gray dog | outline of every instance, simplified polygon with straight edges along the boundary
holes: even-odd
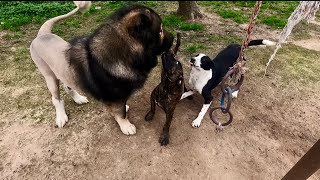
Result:
[[[136,133],[136,127],[128,121],[126,113],[129,107],[125,104],[129,98],[135,91],[143,86],[151,69],[157,65],[157,55],[171,48],[174,37],[162,28],[162,21],[159,15],[150,8],[140,5],[133,5],[122,7],[107,18],[105,22],[91,34],[85,36],[73,38],[69,43],[51,32],[53,25],[59,21],[68,17],[74,14],[78,11],[85,12],[90,8],[91,2],[85,1],[74,1],[77,7],[67,14],[53,18],[45,22],[41,27],[36,37],[32,42],[30,48],[31,57],[41,73],[44,77],[48,88],[52,96],[52,102],[56,110],[56,123],[58,127],[63,127],[68,120],[63,101],[60,97],[59,88],[59,80],[64,84],[64,88],[71,96],[76,103],[81,104],[88,102],[87,98],[79,94],[80,91],[88,94],[100,101],[108,107],[119,125],[122,132],[127,135],[131,135]]]

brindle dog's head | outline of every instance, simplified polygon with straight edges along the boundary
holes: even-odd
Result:
[[[150,50],[155,55],[159,55],[164,52],[170,49],[172,45],[174,38],[172,34],[163,29],[162,24],[162,20],[160,16],[154,11],[152,9],[142,5],[131,5],[122,8],[118,10],[116,15],[111,18],[121,20],[126,28],[129,35],[133,37],[145,47],[143,48]]]
[[[177,53],[178,49],[180,45],[180,33],[177,33],[177,41],[176,46],[174,50],[168,50],[161,55],[162,63],[163,67],[162,74],[162,80],[164,80],[164,78],[168,79],[170,83],[175,83],[180,86],[183,81],[183,69],[181,64],[175,57]]]

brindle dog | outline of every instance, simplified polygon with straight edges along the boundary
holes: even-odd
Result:
[[[177,37],[177,41],[176,46],[174,50],[169,50],[161,55],[162,63],[161,81],[152,92],[150,98],[151,106],[151,110],[146,114],[145,119],[146,121],[150,121],[153,119],[155,112],[156,104],[163,109],[166,114],[166,122],[163,128],[163,131],[158,142],[162,145],[167,145],[169,142],[169,130],[173,116],[174,111],[177,104],[180,100],[182,93],[187,91],[187,90],[184,84],[183,69],[181,63],[174,58],[176,54],[180,45],[180,35],[178,32]]]

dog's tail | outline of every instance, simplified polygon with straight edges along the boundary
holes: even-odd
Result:
[[[251,40],[248,44],[248,46],[252,46],[261,45],[273,46],[277,44],[276,43],[272,41],[263,39],[257,39],[255,40]]]
[[[73,1],[77,7],[75,9],[70,12],[66,14],[55,17],[46,21],[41,27],[38,32],[38,36],[48,33],[52,33],[51,32],[53,25],[61,20],[71,16],[75,14],[78,10],[83,13],[84,12],[85,12],[89,9],[91,5],[91,1]]]

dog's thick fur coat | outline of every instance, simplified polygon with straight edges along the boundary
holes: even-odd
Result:
[[[130,123],[126,117],[126,111],[128,110],[127,101],[134,91],[142,87],[146,80],[151,69],[157,65],[157,55],[171,48],[173,40],[173,36],[166,31],[162,29],[162,21],[159,15],[150,8],[140,5],[132,5],[121,8],[108,17],[105,23],[103,24],[90,35],[75,38],[69,43],[58,36],[51,33],[52,26],[60,20],[68,17],[74,14],[79,10],[83,12],[89,9],[91,2],[75,1],[77,8],[67,14],[53,18],[44,23],[41,27],[36,38],[32,42],[30,48],[31,57],[37,66],[39,70],[45,78],[48,88],[52,95],[52,101],[56,110],[56,123],[59,127],[63,127],[68,120],[64,107],[63,101],[60,97],[59,88],[59,80],[63,83],[66,90],[73,98],[76,102],[80,104],[88,102],[86,97],[82,96],[77,92],[81,91],[87,93],[104,103],[111,111],[119,125],[122,132],[128,135],[137,133],[134,125]]]

